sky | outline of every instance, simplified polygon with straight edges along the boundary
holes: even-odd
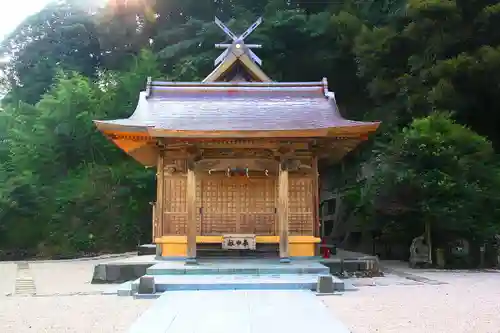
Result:
[[[51,0],[0,0],[0,40],[2,40],[22,22],[25,18],[41,10]]]

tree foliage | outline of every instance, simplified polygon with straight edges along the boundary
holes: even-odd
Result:
[[[419,198],[397,203],[401,209],[391,212],[391,221],[410,213],[418,220],[430,219],[444,230],[458,229],[475,237],[483,237],[494,229],[498,194],[496,156],[500,141],[497,96],[499,92],[500,37],[496,32],[500,2],[491,0],[377,0],[311,1],[257,0],[230,0],[108,1],[105,7],[93,5],[90,1],[68,0],[54,2],[19,25],[0,45],[9,62],[2,70],[2,87],[6,91],[0,115],[0,181],[0,249],[46,255],[121,250],[133,247],[139,241],[150,241],[151,213],[149,202],[154,200],[154,175],[126,156],[96,131],[91,120],[129,117],[148,76],[185,81],[200,80],[210,72],[219,53],[212,44],[228,40],[212,21],[217,15],[235,32],[242,32],[260,15],[265,21],[249,38],[247,42],[264,44],[257,52],[264,62],[263,69],[275,80],[306,81],[327,77],[344,116],[358,120],[383,120],[381,131],[367,144],[352,155],[336,191],[349,191],[349,211],[368,212],[386,198]],[[357,182],[360,164],[373,167],[373,190],[365,196],[366,183]],[[321,167],[334,178],[340,168]],[[453,110],[452,116],[437,115],[434,110]],[[378,213],[386,211],[392,206],[386,203]]]
[[[49,5],[38,13],[26,19],[1,45],[1,52],[12,59],[4,70],[6,74],[10,90],[9,94],[13,101],[20,100],[32,104],[38,102],[41,96],[49,90],[58,68],[73,71],[77,71],[88,77],[94,77],[100,62],[100,46],[97,38],[95,24],[91,17],[83,10],[68,3],[55,3]]]
[[[490,142],[469,129],[452,121],[447,114],[435,113],[427,117],[415,120],[392,139],[383,152],[373,159],[375,173],[371,180],[368,198],[375,215],[390,216],[405,215],[405,224],[420,223],[420,229],[423,230],[423,222],[429,222],[436,233],[443,235],[470,237],[481,240],[490,238],[496,233],[500,232],[500,226],[497,221],[500,211],[500,197],[498,189],[500,182],[500,171],[497,158]],[[416,227],[410,225],[402,226],[408,230]]]

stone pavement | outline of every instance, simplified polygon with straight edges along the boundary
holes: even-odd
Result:
[[[315,332],[327,331],[331,333],[347,333],[351,332],[340,321],[333,317],[331,312],[318,297],[309,291],[296,290],[292,291],[231,291],[177,291],[165,292],[130,328],[129,333],[200,333],[218,333],[224,331],[236,330],[240,333]]]
[[[27,262],[19,262],[17,265],[17,275],[15,283],[15,291],[14,291],[16,295],[35,295],[36,291],[35,282],[30,268],[30,264]]]

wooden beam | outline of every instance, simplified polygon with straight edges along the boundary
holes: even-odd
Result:
[[[147,127],[147,134],[152,137],[165,138],[192,138],[216,139],[225,138],[240,139],[273,138],[276,140],[284,140],[288,138],[303,139],[318,137],[324,138],[331,137],[347,137],[358,138],[362,135],[370,134],[377,129],[378,124],[361,126],[339,127],[312,129],[296,130],[205,130],[201,131],[195,130],[176,130],[153,127]]]
[[[290,262],[289,255],[289,242],[288,238],[289,230],[288,226],[289,224],[288,218],[289,189],[289,174],[287,160],[283,160],[280,164],[278,180],[279,185],[278,202],[278,209],[279,232],[280,240],[279,247],[280,257],[280,261],[285,263]]]
[[[270,149],[278,147],[282,145],[285,139],[272,139],[252,138],[248,139],[244,138],[230,138],[218,137],[216,138],[159,138],[166,146],[171,145],[177,146],[184,145],[196,144],[200,146],[200,148],[217,148],[219,147],[224,148],[230,146],[230,147],[249,148],[268,148]],[[308,148],[312,142],[316,142],[318,140],[314,138],[295,138],[291,137],[286,140],[291,145],[297,146],[302,149]]]
[[[196,264],[196,258],[197,254],[196,247],[197,225],[196,214],[196,182],[195,165],[193,160],[189,158],[187,165],[186,203],[187,205],[187,253],[186,264]]]

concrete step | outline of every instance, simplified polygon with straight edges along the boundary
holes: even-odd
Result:
[[[209,290],[315,290],[319,276],[310,274],[302,275],[287,274],[283,275],[238,275],[232,274],[230,275],[168,275],[154,276],[155,282],[156,292],[161,293],[167,291]],[[118,291],[118,295],[132,295],[138,289],[139,279],[130,283],[121,285]],[[344,291],[344,282],[333,276],[334,286],[335,291]]]
[[[291,274],[283,275],[233,275],[214,275],[210,276],[190,275],[184,276],[180,278],[173,276],[159,276],[155,277],[156,288],[158,292],[177,290],[297,290],[295,289],[314,290],[318,279],[316,275],[295,275]]]
[[[306,274],[314,275],[329,274],[329,268],[317,262],[311,261],[294,261],[291,263],[285,264],[277,262],[272,264],[268,261],[250,260],[246,261],[238,260],[225,260],[216,263],[210,262],[201,262],[197,265],[186,265],[182,262],[168,262],[156,264],[147,269],[147,274],[156,276],[169,275],[261,275],[280,275],[293,274],[297,275]]]

